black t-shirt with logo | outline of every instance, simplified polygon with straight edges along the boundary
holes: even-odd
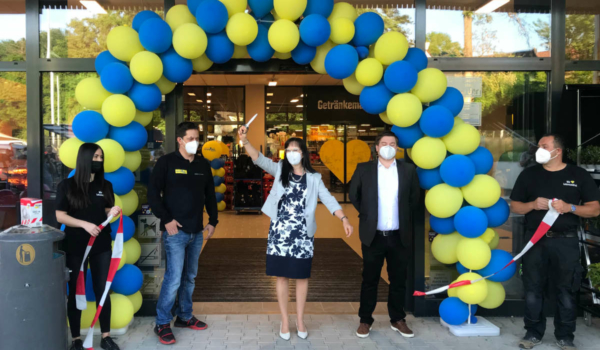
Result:
[[[74,209],[69,203],[67,196],[68,189],[75,181],[72,177],[59,182],[56,201],[57,205],[56,210],[65,211],[71,217],[98,225],[99,225],[107,219],[106,209],[111,207],[104,197],[104,191],[109,191],[109,197],[114,197],[112,184],[108,181],[104,181],[105,185],[103,190],[100,181],[94,181],[89,184],[88,195],[91,203],[86,208],[80,209]],[[78,255],[83,256],[91,235],[83,229],[65,226],[65,234],[66,234],[64,247],[67,254]],[[100,254],[111,250],[111,228],[108,224],[97,237],[91,250],[90,255]]]
[[[520,174],[515,184],[510,197],[512,200],[525,203],[533,201],[540,197],[551,199],[559,199],[569,204],[578,205],[594,201],[600,201],[600,191],[591,176],[583,169],[575,165],[567,164],[565,168],[559,171],[546,171],[542,165],[536,165],[526,169]],[[566,213],[558,217],[551,230],[556,232],[576,230],[579,223],[579,217],[572,213]],[[543,210],[533,210],[525,215],[526,225],[527,231],[535,231],[548,211]]]

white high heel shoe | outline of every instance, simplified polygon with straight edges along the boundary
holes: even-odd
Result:
[[[297,334],[299,338],[303,339],[307,339],[308,335],[308,331],[302,332],[297,329]]]
[[[291,332],[286,333],[282,333],[281,329],[282,325],[282,323],[280,323],[280,329],[279,336],[284,340],[289,341],[291,336],[290,333]]]

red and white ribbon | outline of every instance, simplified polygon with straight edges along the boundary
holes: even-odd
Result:
[[[489,278],[497,274],[518,260],[532,248],[548,231],[552,226],[560,214],[552,207],[553,200],[549,200],[548,205],[549,209],[533,236],[520,253],[515,256],[508,264],[498,271],[490,275],[473,280],[468,280],[456,282],[449,285],[426,292],[415,291],[413,296],[422,296],[439,294],[448,290],[449,289],[472,284]]]

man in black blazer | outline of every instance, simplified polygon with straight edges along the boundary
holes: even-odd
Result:
[[[372,316],[376,306],[378,285],[384,260],[386,260],[390,284],[388,302],[388,308],[392,329],[405,337],[414,337],[414,334],[406,324],[404,308],[406,289],[407,266],[412,252],[412,215],[417,205],[420,190],[415,166],[404,161],[395,159],[398,139],[394,133],[387,131],[379,135],[376,140],[377,160],[359,164],[351,180],[349,194],[351,202],[358,211],[360,220],[359,235],[362,243],[363,263],[363,278],[359,313],[360,324],[356,334],[362,338],[367,338],[374,320]]]

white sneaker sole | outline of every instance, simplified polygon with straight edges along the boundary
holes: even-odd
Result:
[[[391,326],[391,329],[401,334],[403,337],[408,338],[413,338],[414,336],[414,334],[407,334],[403,333],[398,329],[393,326]]]
[[[357,331],[356,333],[357,337],[365,339],[364,338],[370,337],[369,336],[370,333],[365,334],[367,335],[363,334],[359,334]],[[372,326],[371,328],[370,326],[369,331],[372,330]]]

